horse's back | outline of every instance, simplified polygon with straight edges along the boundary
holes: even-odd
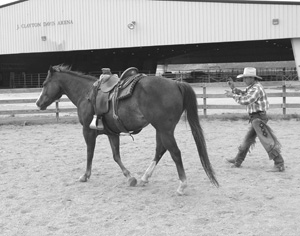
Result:
[[[142,79],[141,79],[137,86],[135,95],[139,104],[139,108],[145,116],[150,122],[162,121],[163,119],[176,120],[178,121],[183,111],[183,101],[181,92],[178,85],[179,82],[173,81],[165,78],[154,76],[148,76]]]
[[[149,95],[150,96],[151,94],[154,95],[161,97],[161,96],[167,98],[175,96],[180,96],[180,90],[178,86],[179,82],[164,78],[165,77],[151,76],[147,76],[141,80],[140,83],[143,88]]]

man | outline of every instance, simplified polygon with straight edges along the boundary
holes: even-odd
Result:
[[[284,165],[284,161],[281,155],[280,148],[281,146],[271,129],[267,124],[268,120],[266,112],[269,107],[269,102],[268,102],[266,93],[262,85],[257,81],[263,79],[256,75],[256,69],[251,67],[245,67],[243,74],[238,75],[237,78],[243,78],[244,83],[247,85],[246,89],[243,91],[239,89],[235,88],[232,79],[228,81],[228,84],[233,91],[226,91],[226,97],[232,97],[235,101],[241,105],[245,105],[246,109],[249,114],[249,122],[251,125],[242,143],[238,149],[238,154],[233,158],[226,158],[227,162],[233,163],[233,167],[240,167],[246,156],[250,148],[255,142],[257,136],[267,152],[270,159],[274,161],[274,167],[268,171],[273,172],[283,172],[285,169]]]
[[[101,83],[103,83],[109,79],[112,75],[110,68],[102,68],[102,73],[99,78],[93,85],[93,92],[91,101],[92,101],[94,108],[94,110],[96,114],[96,104],[97,90]],[[95,114],[94,117],[90,125],[90,128],[99,130],[103,130],[104,128],[102,120],[102,116],[98,116]]]

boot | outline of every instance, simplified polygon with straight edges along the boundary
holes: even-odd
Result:
[[[237,160],[236,156],[235,158],[225,158],[226,161],[233,164],[234,165],[230,166],[234,168],[235,167],[239,168],[241,165],[241,163],[236,161]]]
[[[270,169],[266,171],[268,172],[284,172],[285,170],[284,164],[283,163],[281,164],[274,164],[274,166]]]
[[[241,146],[237,149],[239,150],[237,156],[234,158],[225,158],[226,161],[233,164],[231,167],[234,167],[239,168],[244,160],[245,160],[245,158],[250,148],[251,147],[247,147],[244,151]]]
[[[241,162],[237,162],[237,157],[232,157],[234,158],[227,157],[229,158],[225,158],[226,161],[233,164],[231,167],[240,167],[242,163]]]
[[[242,162],[237,161],[237,160],[236,156],[235,158],[225,158],[226,161],[233,164],[231,167],[236,168],[234,167],[239,168],[240,167]]]
[[[273,158],[274,164],[274,166],[270,169],[266,171],[268,172],[284,172],[285,170],[284,161],[280,153],[276,153],[278,154]]]

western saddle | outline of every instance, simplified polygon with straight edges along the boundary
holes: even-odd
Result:
[[[120,78],[115,75],[113,75],[103,78],[103,80],[97,88],[92,90],[92,92],[89,97],[94,106],[95,114],[91,123],[90,126],[91,129],[103,130],[103,128],[99,129],[97,125],[99,119],[101,119],[101,116],[106,113],[110,110],[109,103],[111,100],[111,109],[113,109],[113,118],[117,121],[116,124],[120,132],[125,133],[130,135],[132,132],[128,131],[124,126],[122,122],[117,113],[118,103],[119,100],[127,98],[131,96],[134,88],[137,82],[142,78],[146,76],[145,74],[139,74],[138,69],[134,67],[130,67],[121,74]],[[108,128],[103,121],[104,128],[107,132],[111,133],[115,133]]]

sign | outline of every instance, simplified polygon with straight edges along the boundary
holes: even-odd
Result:
[[[41,22],[31,23],[27,23],[17,24],[16,30],[25,29],[29,29],[45,27],[63,26],[69,25],[73,25],[73,20],[61,20],[57,21],[49,21]]]

